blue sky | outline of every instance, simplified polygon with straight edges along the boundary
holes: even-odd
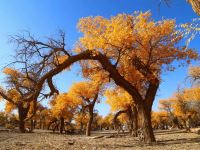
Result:
[[[169,18],[177,20],[177,23],[183,23],[191,21],[191,19],[197,17],[185,0],[172,0],[170,7],[163,5],[161,5],[159,10],[158,4],[160,0],[28,0],[1,0],[0,3],[0,69],[2,69],[8,62],[12,60],[11,54],[12,55],[14,51],[14,47],[8,43],[9,35],[20,33],[23,30],[29,30],[36,36],[44,37],[45,36],[53,36],[59,29],[63,29],[66,33],[67,37],[67,47],[71,48],[81,35],[78,31],[76,26],[79,19],[83,17],[100,15],[108,18],[119,13],[131,13],[135,11],[151,11],[155,20],[159,20],[163,18],[167,19]],[[187,72],[187,68],[182,68],[175,71],[163,75],[163,80],[159,89],[153,109],[157,110],[158,99],[169,97],[177,88],[178,84],[184,85],[185,78]],[[78,69],[77,67],[73,67],[72,71],[63,73],[55,77],[57,85],[61,91],[66,92],[72,83],[81,80],[81,78],[77,76]],[[109,108],[102,99],[102,103],[96,107],[103,116],[109,112]],[[198,40],[197,39],[192,42],[190,46],[199,49],[199,44],[197,44]],[[0,73],[0,84],[3,80],[2,70]],[[3,109],[3,104],[0,104],[0,109]]]

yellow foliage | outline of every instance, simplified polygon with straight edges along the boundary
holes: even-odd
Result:
[[[157,127],[162,124],[167,124],[169,121],[169,116],[167,112],[166,112],[160,111],[162,112],[152,112],[151,117],[152,125],[154,128]]]
[[[111,111],[115,111],[127,109],[129,107],[134,105],[133,102],[132,97],[124,90],[120,88],[119,88],[112,90],[110,89],[106,90],[105,95],[107,99],[107,101],[106,101],[111,107]]]
[[[189,75],[195,80],[199,80],[200,78],[200,67],[198,66],[194,66],[196,67],[190,67],[189,70]]]
[[[18,77],[22,75],[21,73],[14,69],[10,68],[5,68],[3,71],[4,74],[9,75],[13,77]]]
[[[129,119],[128,115],[123,113],[124,114],[122,114],[117,118],[117,120],[118,118],[121,123],[126,124]]]
[[[186,117],[187,110],[186,107],[187,104],[185,100],[181,98],[176,99],[178,98],[176,98],[174,101],[173,106],[172,104],[173,107],[175,116],[182,117]]]
[[[159,108],[162,110],[166,111],[167,113],[171,113],[172,111],[172,106],[174,99],[172,98],[167,99],[159,100]]]
[[[5,109],[6,113],[10,113],[11,112],[15,109],[16,109],[16,106],[13,104],[9,102],[6,102]]]
[[[195,87],[193,88],[185,89],[183,95],[184,99],[188,101],[200,101],[200,87]]]
[[[112,123],[114,115],[113,117],[113,114],[109,114],[103,118],[101,124],[102,122],[102,127],[110,127]]]
[[[21,98],[21,96],[19,92],[15,89],[11,89],[9,90],[8,90],[7,94],[13,101],[18,102]]]
[[[184,120],[186,120],[188,116],[193,114],[193,113],[198,110],[195,110],[195,104],[194,102],[199,100],[198,95],[199,94],[195,92],[198,92],[199,88],[193,88],[191,89],[185,89],[182,91],[178,93],[176,93],[173,103],[172,108],[173,106],[175,116],[177,116]]]
[[[85,100],[83,99],[93,100],[93,99],[98,92],[99,92],[99,88],[100,88],[98,84],[95,84],[95,82],[83,81],[82,82],[74,83],[71,87],[68,94],[69,94],[70,97],[74,97],[73,98],[78,100],[79,101],[83,102]]]
[[[52,113],[55,117],[59,117],[61,116],[67,118],[67,119],[72,117],[73,116],[73,112],[74,112],[77,106],[78,105],[82,102],[79,101],[79,99],[74,99],[74,98],[69,96],[69,95],[64,93],[59,95],[53,100],[54,102],[52,106]]]
[[[57,65],[61,64],[66,60],[68,59],[68,56],[66,55],[61,56],[63,55],[59,56],[57,56],[53,59],[56,59],[54,60]]]
[[[195,116],[199,110],[198,110],[199,108],[200,94],[200,88],[198,87],[194,87],[192,88],[187,88],[180,91],[174,94],[174,96],[168,99],[164,100],[160,100],[160,108],[169,114],[172,114],[173,112],[173,115],[183,120],[185,120],[189,117],[188,116],[196,117]]]
[[[80,129],[81,124],[84,126],[86,126],[88,122],[89,119],[87,114],[85,113],[79,113],[81,114],[77,114],[74,119],[75,119],[75,121],[78,129],[79,127]]]
[[[141,88],[142,84],[137,84],[137,83],[145,80],[143,76],[135,67],[133,63],[137,57],[152,73],[155,77],[160,75],[162,66],[165,65],[167,70],[173,71],[174,67],[170,65],[174,60],[184,59],[188,60],[197,58],[197,53],[190,49],[186,49],[185,47],[178,47],[177,44],[182,38],[182,34],[176,30],[175,20],[168,20],[154,21],[151,17],[151,12],[146,12],[144,13],[135,13],[134,15],[124,14],[119,14],[108,19],[100,16],[94,17],[88,17],[80,19],[78,26],[79,30],[83,33],[83,37],[81,37],[75,49],[78,52],[87,50],[91,50],[95,55],[100,52],[106,55],[112,62],[116,62],[118,59],[118,66],[117,68],[121,75],[131,83],[133,83]],[[90,60],[88,68],[94,68],[90,70],[92,72],[96,68],[102,68],[97,62],[91,62]]]

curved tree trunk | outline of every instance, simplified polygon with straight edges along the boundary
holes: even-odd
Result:
[[[114,126],[114,130],[117,130],[118,131],[117,134],[119,134],[120,130],[124,131],[123,130],[121,126],[121,123],[118,121],[118,119],[117,119],[120,115],[124,113],[128,113],[130,108],[123,110],[118,111],[114,116],[114,117],[112,121]],[[132,116],[131,116],[131,119],[132,119]],[[130,117],[130,116],[129,116]],[[129,119],[130,119],[130,118]]]
[[[148,82],[150,84],[147,90],[147,94],[143,100],[143,95],[139,92],[135,86],[134,86],[129,82],[122,76],[121,75],[116,68],[116,66],[112,64],[108,58],[104,55],[99,52],[97,52],[94,56],[94,53],[89,50],[87,50],[81,53],[70,57],[60,65],[54,69],[50,71],[41,78],[37,85],[37,89],[41,89],[43,85],[47,78],[53,77],[55,75],[59,73],[72,64],[78,61],[83,60],[89,60],[87,59],[97,60],[102,66],[104,70],[109,72],[110,73],[110,77],[115,81],[116,85],[117,85],[125,89],[133,98],[137,107],[139,115],[138,115],[145,129],[144,128],[145,134],[144,132],[145,137],[145,141],[149,142],[154,141],[155,141],[155,139],[153,135],[153,131],[151,126],[151,122],[150,117],[151,119],[150,112],[152,112],[147,109],[151,107],[148,107],[144,106],[143,103],[148,106],[148,104],[150,99],[150,103],[153,103],[154,98],[159,84],[159,81],[150,70],[148,70],[147,66],[142,64],[140,60],[134,59],[134,65],[138,71],[142,73],[146,79],[152,80]],[[40,95],[40,90],[37,90],[34,95],[34,97],[38,97],[39,93]],[[32,97],[28,98],[32,100]]]

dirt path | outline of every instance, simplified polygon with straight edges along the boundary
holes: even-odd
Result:
[[[111,149],[120,150],[159,150],[200,150],[200,135],[192,133],[186,133],[183,131],[179,131],[157,131],[156,134],[157,142],[151,146],[147,145],[144,145],[137,140],[137,138],[133,138],[129,136],[118,137],[110,138],[102,138],[96,139],[88,138],[84,136],[70,135],[62,135],[45,132],[40,132],[23,134],[17,133],[4,132],[0,132],[0,150],[103,150],[107,150]],[[72,145],[67,144],[71,143]]]

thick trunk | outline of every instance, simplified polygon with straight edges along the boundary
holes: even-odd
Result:
[[[131,107],[127,110],[127,114],[129,118],[129,132],[131,135],[135,135],[133,134],[134,130],[134,117],[133,112],[131,108]]]
[[[64,130],[64,118],[62,117],[60,117],[60,133],[62,134]]]
[[[19,120],[19,129],[21,133],[25,133],[25,122],[22,118],[22,120]]]
[[[132,131],[131,135],[132,135],[136,137],[137,137],[138,123],[138,113],[136,107],[134,107],[133,110],[133,117],[132,121],[133,119],[132,124],[133,128]]]
[[[149,86],[144,99],[137,102],[138,118],[139,127],[140,127],[143,134],[143,139],[145,143],[150,143],[155,142],[155,139],[153,130],[151,122],[151,113],[152,107],[158,87],[159,87],[159,80],[157,78],[153,78],[150,82]]]
[[[143,139],[145,143],[148,143],[155,142],[155,139],[152,126],[151,123],[151,111],[147,111],[150,110],[146,107],[145,107],[144,103],[143,105],[139,104],[141,105],[138,105],[137,110],[138,108],[138,120],[139,126],[141,129],[143,135]]]
[[[27,116],[29,108],[29,107],[28,105],[26,109],[25,107],[24,109],[23,104],[22,102],[19,102],[18,107],[19,122],[19,129],[21,133],[25,133],[25,120]]]
[[[86,136],[90,136],[91,135],[91,131],[93,119],[93,108],[90,108],[89,113],[89,120],[87,124],[86,132]]]

